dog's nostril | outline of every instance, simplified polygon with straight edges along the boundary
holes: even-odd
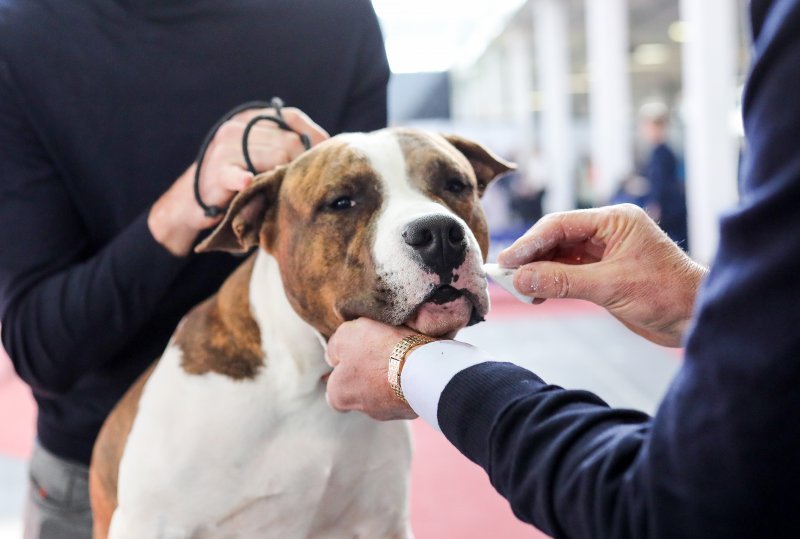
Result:
[[[453,244],[457,244],[464,240],[465,236],[463,227],[460,224],[456,223],[450,227],[449,234],[449,239]]]
[[[419,227],[409,226],[402,234],[402,235],[407,245],[414,247],[421,247],[430,244],[433,239],[433,235],[430,229],[425,227]]]

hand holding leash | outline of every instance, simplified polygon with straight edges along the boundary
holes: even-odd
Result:
[[[255,175],[289,162],[306,150],[308,146],[317,144],[330,136],[299,109],[283,108],[279,100],[268,103],[256,102],[244,104],[230,111],[212,129],[206,137],[198,156],[198,162],[190,167],[153,206],[148,217],[148,225],[155,239],[175,255],[183,256],[189,253],[199,232],[217,224],[225,208],[235,194],[250,185]],[[268,108],[255,108],[264,105]]]
[[[225,212],[221,206],[207,205],[202,198],[200,185],[203,162],[210,145],[216,141],[217,134],[223,126],[236,125],[236,128],[229,128],[233,139],[238,135],[239,122],[244,124],[241,136],[241,146],[242,158],[251,177],[286,163],[304,151],[310,149],[312,144],[310,136],[303,129],[308,127],[302,120],[308,119],[299,117],[297,109],[288,110],[285,118],[283,112],[283,101],[275,96],[269,103],[260,101],[249,102],[238,106],[227,113],[210,129],[203,142],[197,157],[194,178],[194,187],[195,199],[207,217],[216,217]],[[270,122],[280,130],[296,135],[302,149],[297,144],[292,137],[284,137],[284,151],[272,156],[271,160],[254,163],[250,153],[250,135],[259,122]]]

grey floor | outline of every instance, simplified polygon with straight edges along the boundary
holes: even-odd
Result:
[[[22,461],[0,455],[0,539],[19,539],[22,535],[20,520],[20,515],[22,514],[26,472],[26,464]]]
[[[610,316],[592,313],[548,317],[538,316],[487,322],[462,331],[458,338],[484,348],[497,359],[515,362],[535,372],[548,382],[571,388],[588,389],[598,394],[613,406],[629,407],[653,413],[680,363],[678,355],[671,351],[655,346],[632,334]],[[20,517],[23,506],[26,470],[25,462],[0,456],[0,539],[19,539],[21,535]]]
[[[596,393],[612,406],[638,409],[653,414],[680,364],[679,353],[654,345],[630,332],[610,315],[602,314],[555,316],[549,319],[541,317],[522,318],[485,323],[462,330],[458,338],[476,345],[492,353],[496,359],[516,363],[531,370],[548,382],[572,389],[585,389]]]

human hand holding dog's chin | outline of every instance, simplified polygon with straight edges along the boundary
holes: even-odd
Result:
[[[242,136],[248,121],[259,114],[274,114],[274,109],[254,109],[240,113],[221,125],[207,149],[200,180],[202,198],[207,205],[226,207],[233,197],[252,183],[254,176],[247,168],[242,151]],[[194,179],[196,164],[192,164],[153,205],[148,216],[148,226],[154,238],[175,256],[184,256],[189,253],[199,232],[216,225],[223,216],[208,218],[194,199]],[[249,149],[251,159],[256,170],[265,172],[290,162],[305,150],[297,134],[279,129],[273,122],[260,122],[253,127],[249,135]],[[328,133],[301,111],[294,108],[286,108],[282,111],[285,122],[298,133],[306,133],[314,146],[329,137]]]
[[[329,339],[326,351],[326,359],[333,368],[327,382],[327,398],[331,407],[338,411],[360,411],[377,420],[414,419],[417,415],[408,404],[397,397],[388,382],[388,362],[395,345],[404,338],[416,333],[408,328],[391,326],[365,318],[343,323]]]
[[[502,267],[519,268],[514,275],[514,288],[538,303],[551,298],[571,298],[588,300],[605,308],[631,330],[653,342],[665,346],[679,346],[691,318],[697,290],[708,270],[690,259],[656,224],[641,208],[628,204],[595,209],[551,214],[542,219],[510,247],[499,255],[498,262]]]

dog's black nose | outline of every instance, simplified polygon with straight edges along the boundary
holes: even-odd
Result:
[[[423,265],[441,277],[441,284],[449,284],[453,277],[453,270],[462,264],[466,255],[466,249],[465,232],[463,226],[453,218],[445,215],[430,215],[416,220],[407,225],[402,234],[405,241],[408,245],[414,248],[419,255]]]

